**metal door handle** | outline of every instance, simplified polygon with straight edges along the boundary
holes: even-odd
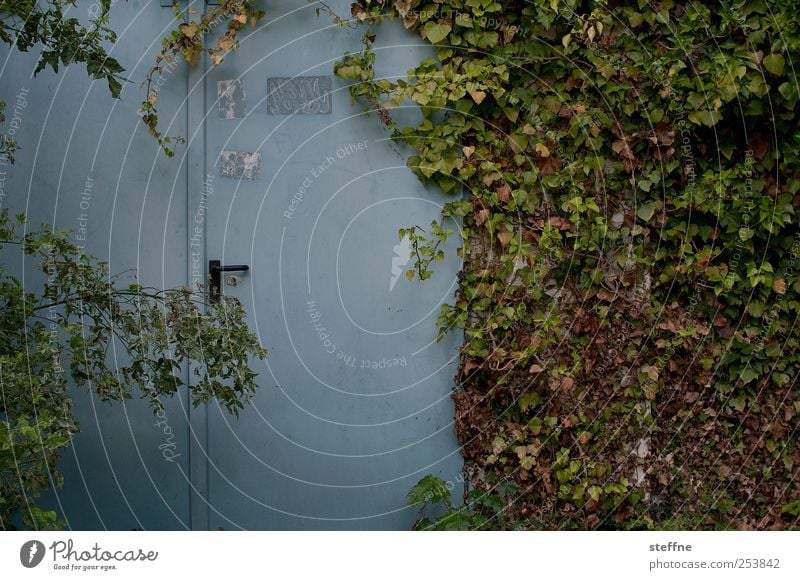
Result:
[[[250,269],[249,265],[222,265],[220,260],[210,260],[208,267],[211,285],[210,288],[210,297],[212,302],[216,302],[219,301],[222,291],[222,272],[247,271]]]

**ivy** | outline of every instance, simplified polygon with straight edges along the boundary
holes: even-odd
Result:
[[[238,47],[238,36],[243,28],[249,24],[253,29],[266,13],[257,8],[255,0],[226,0],[195,19],[196,9],[190,7],[183,12],[177,2],[173,7],[176,18],[180,23],[162,42],[162,48],[155,58],[155,63],[148,72],[144,83],[146,95],[140,106],[140,113],[149,133],[168,157],[173,157],[175,153],[174,144],[185,143],[185,138],[166,135],[158,128],[158,112],[157,108],[159,87],[158,79],[168,70],[183,61],[190,66],[197,66],[205,52],[214,67],[224,61],[225,55]],[[206,36],[224,22],[225,29],[212,46],[205,46]]]
[[[351,95],[373,112],[409,150],[408,166],[420,179],[454,195],[442,218],[462,217],[464,267],[454,304],[441,307],[440,334],[463,328],[461,387],[456,395],[458,432],[477,492],[493,497],[511,484],[518,492],[497,511],[467,498],[466,509],[438,501],[447,516],[424,525],[528,528],[796,527],[799,401],[794,385],[800,363],[796,318],[800,301],[797,162],[800,151],[797,77],[791,64],[800,54],[800,14],[773,0],[628,2],[557,0],[494,2],[487,0],[362,0],[353,4],[354,20],[368,27],[362,51],[343,55],[334,72],[351,83]],[[437,57],[419,62],[403,80],[377,79],[374,74],[377,24],[394,18],[432,44]],[[424,281],[439,254],[438,237],[413,226],[399,232],[416,238],[418,251],[412,276]],[[394,122],[393,108],[418,105],[423,121],[407,128]]]
[[[419,226],[413,226],[409,228],[401,228],[398,233],[401,241],[405,238],[409,240],[414,267],[406,272],[406,276],[410,281],[416,277],[420,280],[426,280],[434,274],[430,267],[433,262],[444,260],[445,256],[444,250],[440,246],[453,234],[454,230],[445,230],[439,222],[435,220],[431,224],[429,233]]]

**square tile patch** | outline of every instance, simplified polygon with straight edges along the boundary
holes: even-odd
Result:
[[[306,76],[293,78],[279,77],[272,77],[267,79],[267,113],[273,115],[308,114],[330,114],[332,109],[330,92],[331,91],[332,81],[330,76]]]
[[[220,176],[226,178],[251,181],[255,179],[260,175],[261,167],[261,152],[223,151],[220,154],[218,163]]]
[[[217,81],[218,107],[218,116],[222,119],[232,119],[245,117],[246,113],[246,96],[244,79],[234,79]]]

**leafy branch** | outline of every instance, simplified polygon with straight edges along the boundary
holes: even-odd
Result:
[[[430,278],[434,272],[429,267],[435,262],[444,260],[445,252],[440,248],[455,231],[449,229],[445,230],[439,221],[433,220],[430,226],[430,233],[426,232],[423,228],[417,225],[399,229],[398,234],[401,241],[408,239],[414,260],[414,267],[406,271],[406,276],[409,280],[413,280],[415,276],[421,281]]]
[[[245,321],[245,311],[236,299],[224,296],[212,304],[206,291],[183,288],[162,290],[133,283],[122,286],[122,275],[110,275],[107,264],[83,253],[70,242],[66,231],[44,228],[23,235],[10,225],[7,210],[0,215],[0,249],[10,244],[34,260],[34,268],[44,272],[48,279],[41,295],[25,292],[15,278],[2,274],[3,311],[0,329],[4,339],[4,350],[14,351],[24,349],[30,336],[24,323],[33,321],[32,332],[36,331],[42,317],[65,334],[59,356],[70,361],[70,371],[77,384],[91,385],[103,400],[122,400],[132,398],[132,385],[138,385],[154,407],[160,408],[159,397],[176,393],[184,384],[181,370],[187,362],[196,365],[197,380],[190,387],[194,405],[216,400],[235,415],[248,403],[256,388],[255,373],[248,366],[251,357],[262,358],[266,355],[257,338],[248,331]],[[128,363],[115,369],[108,369],[106,355],[116,341],[123,345],[130,356]]]
[[[105,80],[113,97],[119,97],[125,79],[120,75],[125,71],[117,60],[109,56],[103,45],[107,43],[113,44],[116,40],[116,33],[109,27],[109,16],[112,5],[111,0],[100,0],[96,14],[90,12],[89,26],[85,26],[76,18],[66,18],[65,10],[76,5],[76,0],[50,0],[44,3],[33,0],[1,0],[0,5],[0,40],[22,52],[37,48],[42,49],[34,75],[48,67],[57,73],[60,66],[67,66],[74,63],[85,63],[90,77]]]

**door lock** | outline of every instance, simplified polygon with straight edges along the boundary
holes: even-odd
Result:
[[[245,272],[250,270],[249,265],[222,265],[220,260],[209,260],[208,270],[210,278],[210,298],[212,302],[218,302],[222,292],[222,272]]]

